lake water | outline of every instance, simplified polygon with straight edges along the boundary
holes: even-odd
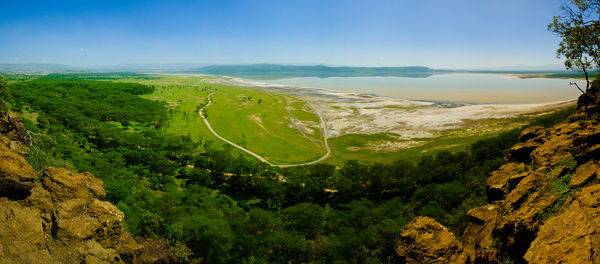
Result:
[[[326,78],[304,77],[270,80],[269,83],[295,86],[320,88],[344,92],[348,92],[372,94],[402,99],[419,100],[438,100],[460,102],[485,103],[538,103],[555,102],[576,99],[580,92],[568,83],[572,81],[577,81],[581,87],[585,87],[585,82],[581,80],[538,78],[523,79],[508,75],[496,74],[484,74],[455,73],[451,74],[439,74],[424,78],[392,77],[334,77]]]

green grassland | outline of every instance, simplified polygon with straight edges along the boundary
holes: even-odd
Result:
[[[165,101],[169,104],[169,121],[166,130],[169,133],[189,136],[196,140],[200,141],[206,139],[213,140],[217,140],[205,127],[198,115],[198,107],[201,103],[206,102],[210,89],[209,87],[185,87],[169,85],[157,86],[155,92],[149,95],[143,96],[149,99]]]
[[[250,88],[217,86],[217,91],[213,96],[213,103],[208,109],[208,119],[216,131],[226,138],[265,157],[274,163],[299,163],[313,160],[323,155],[325,151],[322,142],[317,116],[313,113],[309,112],[305,102],[290,96],[273,93],[268,93]]]
[[[256,89],[217,84],[208,82],[210,77],[198,76],[160,76],[162,77],[144,80],[136,79],[121,79],[122,82],[133,82],[154,85],[157,89],[151,94],[145,96],[150,99],[166,101],[170,108],[167,132],[180,135],[188,135],[197,140],[211,140],[222,144],[205,126],[198,114],[199,107],[207,101],[207,97],[212,91],[212,103],[206,110],[208,119],[215,131],[227,139],[252,151],[264,157],[275,164],[291,164],[311,161],[323,155],[325,151],[319,127],[319,120],[317,115],[313,113],[307,103],[297,98],[292,96],[263,91]]]

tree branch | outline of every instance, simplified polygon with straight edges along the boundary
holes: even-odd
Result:
[[[578,90],[579,90],[584,94],[586,93],[579,87],[577,83],[573,82],[571,82],[568,84],[572,86],[575,85],[576,86]]]

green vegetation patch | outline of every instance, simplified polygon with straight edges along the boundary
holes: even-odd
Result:
[[[449,133],[449,135],[444,135],[431,138],[403,139],[396,135],[387,133],[367,134],[349,134],[329,139],[329,143],[332,149],[332,156],[326,162],[334,164],[341,164],[345,161],[351,159],[375,162],[390,163],[398,159],[409,160],[417,160],[421,157],[427,155],[433,155],[440,152],[445,151],[455,152],[464,150],[470,145],[477,141],[497,136],[500,132],[489,132],[482,134]]]
[[[142,96],[149,99],[166,102],[168,107],[168,121],[165,127],[166,132],[171,134],[188,136],[199,142],[207,140],[219,141],[210,132],[203,123],[201,118],[198,113],[200,107],[206,103],[209,95],[212,90],[209,85],[203,86],[191,86],[169,85],[160,85],[155,87],[155,92]]]
[[[318,127],[318,117],[313,113],[307,111],[304,103],[300,104],[295,98],[285,95],[264,92],[256,89],[216,85],[216,92],[213,96],[212,104],[208,109],[208,119],[215,130],[224,137],[266,158],[272,162],[278,164],[306,162],[317,159],[325,153],[322,139],[320,133],[315,133],[314,127]],[[300,121],[311,121],[315,124],[304,123]]]
[[[147,79],[121,79],[120,82],[135,82],[156,86],[156,91],[143,97],[167,102],[169,109],[169,119],[166,131],[173,134],[189,136],[197,140],[206,139],[225,144],[210,133],[198,114],[199,108],[208,102],[208,95],[212,94],[212,102],[205,112],[212,127],[221,136],[239,145],[264,157],[275,164],[292,164],[310,161],[317,159],[325,153],[322,137],[319,126],[319,119],[307,103],[295,97],[263,91],[256,89],[217,84],[209,82],[212,77],[198,76],[160,76],[160,78]]]

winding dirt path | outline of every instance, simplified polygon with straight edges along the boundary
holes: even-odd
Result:
[[[199,116],[201,117],[204,123],[209,130],[214,136],[235,148],[240,150],[252,156],[262,162],[270,165],[271,166],[283,168],[310,165],[318,163],[326,159],[330,156],[331,150],[328,141],[327,129],[322,115],[311,103],[307,101],[308,104],[319,117],[320,128],[323,139],[324,145],[326,149],[326,153],[318,159],[309,162],[293,164],[276,164],[272,163],[262,156],[243,147],[223,137],[216,132],[211,125],[208,120],[202,112],[211,105],[212,101],[212,96],[215,92],[211,92],[207,97],[208,103],[198,111]]]

